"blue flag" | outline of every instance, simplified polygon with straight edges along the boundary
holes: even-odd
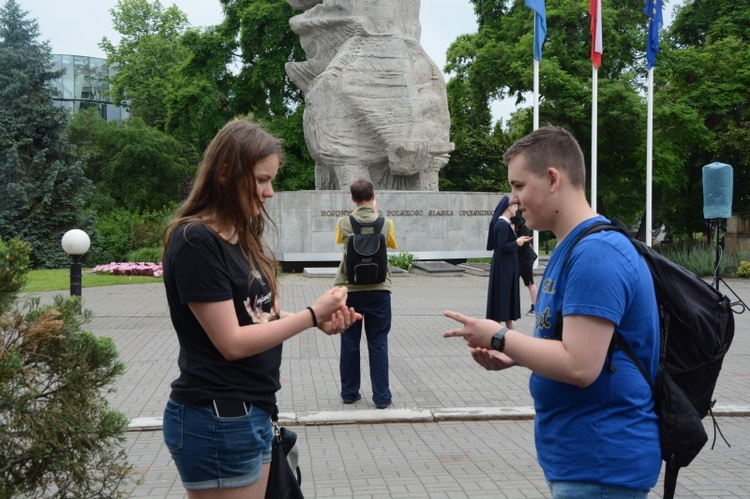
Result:
[[[647,0],[644,13],[649,18],[647,44],[646,51],[648,63],[648,70],[652,69],[656,64],[656,54],[660,52],[659,39],[659,30],[663,27],[662,0]]]
[[[542,56],[542,46],[546,36],[547,28],[546,24],[545,1],[543,0],[525,0],[525,5],[535,12],[534,52],[534,59],[541,62]]]

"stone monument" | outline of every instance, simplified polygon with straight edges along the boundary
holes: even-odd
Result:
[[[438,191],[438,171],[447,163],[454,146],[449,140],[450,121],[445,83],[440,70],[424,51],[419,42],[421,27],[419,21],[420,0],[286,0],[291,6],[305,12],[290,19],[291,29],[299,36],[308,61],[287,63],[287,75],[305,94],[304,132],[308,148],[316,164],[316,190],[345,190],[357,178],[371,179],[377,191]]]

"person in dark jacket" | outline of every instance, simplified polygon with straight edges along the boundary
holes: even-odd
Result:
[[[487,298],[486,318],[499,322],[505,322],[508,329],[512,328],[512,321],[520,318],[520,295],[519,286],[520,268],[518,258],[518,248],[530,240],[528,236],[517,237],[511,225],[510,218],[516,215],[517,206],[509,204],[510,198],[506,195],[499,201],[490,224],[487,245],[487,249],[493,251],[491,264]]]
[[[531,303],[530,310],[525,314],[528,316],[535,316],[535,307],[537,292],[537,287],[534,281],[533,269],[534,263],[538,257],[534,250],[530,241],[520,246],[518,250],[518,257],[520,269],[520,276],[529,292]],[[528,236],[532,238],[532,231],[528,228],[520,211],[510,220],[517,236]]]

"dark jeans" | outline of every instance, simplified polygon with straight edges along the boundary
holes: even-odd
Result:
[[[373,392],[372,400],[376,404],[386,404],[392,397],[389,385],[388,358],[388,335],[390,330],[392,314],[391,309],[391,294],[387,291],[361,291],[348,293],[347,305],[363,315],[363,319],[354,323],[341,336],[340,374],[341,378],[341,398],[346,399],[351,399],[356,397],[360,390],[361,375],[360,368],[360,347],[363,325],[365,330],[368,348],[370,369],[370,376]]]

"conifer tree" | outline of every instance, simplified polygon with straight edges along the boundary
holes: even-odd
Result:
[[[39,297],[31,298],[21,308],[17,294],[25,285],[29,264],[30,245],[17,239],[5,242],[0,237],[0,498],[128,498],[128,489],[139,479],[128,460],[123,446],[129,421],[125,415],[109,406],[106,396],[116,378],[124,372],[125,366],[119,359],[114,342],[109,338],[97,336],[81,328],[92,316],[90,311],[81,309],[80,297],[65,298],[61,295],[56,296],[52,305],[41,305]]]
[[[62,250],[60,242],[63,234],[69,229],[80,226],[78,210],[91,184],[85,179],[81,162],[71,154],[72,150],[65,136],[67,117],[65,110],[55,105],[52,99],[51,81],[60,74],[52,71],[51,49],[48,43],[38,41],[39,31],[37,20],[29,19],[16,0],[7,0],[0,10],[0,237],[7,239],[16,237],[32,245],[32,263],[38,267],[58,267],[66,265],[69,259]]]

